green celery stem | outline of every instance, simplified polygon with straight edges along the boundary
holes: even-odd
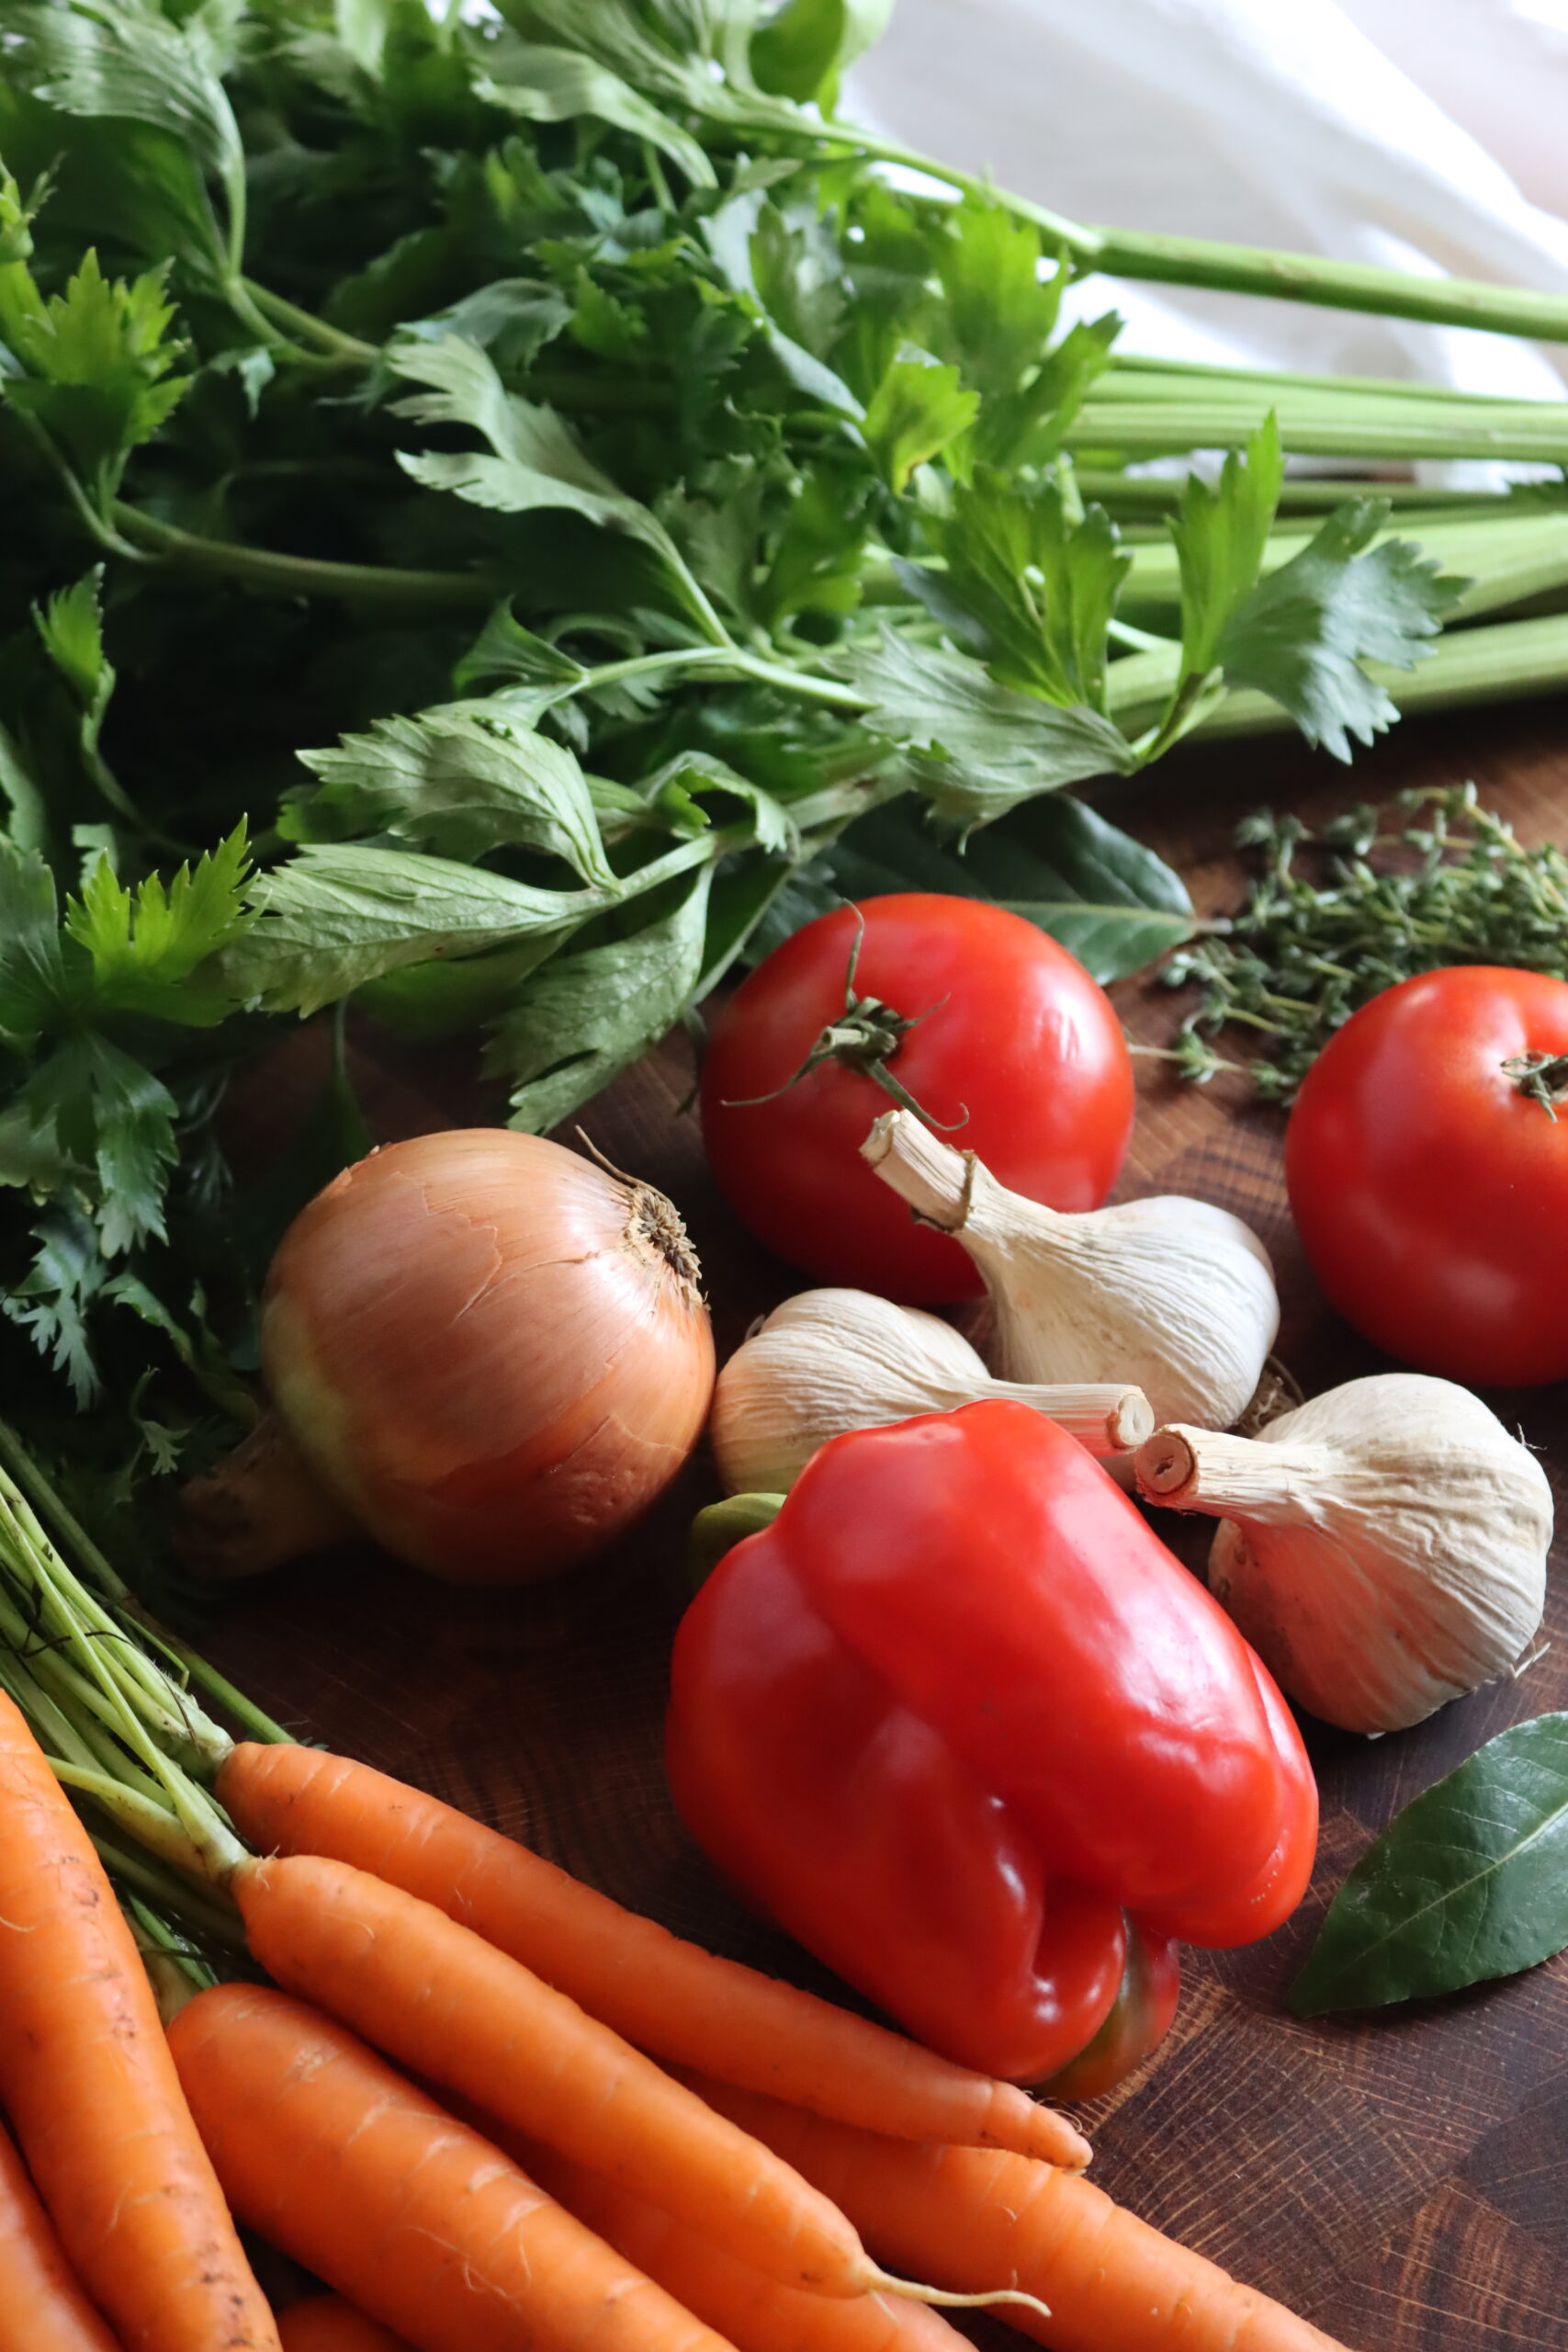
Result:
[[[1550,342],[1568,342],[1568,298],[1450,277],[1425,277],[1371,265],[1152,232],[1094,228],[1091,259],[1079,259],[1079,271],[1256,295],[1439,324],[1456,324]]]
[[[122,502],[117,502],[113,518],[124,537],[144,550],[191,570],[225,576],[267,593],[370,602],[482,608],[505,594],[505,583],[486,575],[361,565],[292,555],[193,535]]]
[[[1368,670],[1386,690],[1404,717],[1446,708],[1515,701],[1568,689],[1568,616],[1555,616],[1458,630],[1440,639],[1431,657],[1408,673],[1369,662]],[[1232,692],[1199,726],[1197,733],[1211,736],[1291,731],[1295,722],[1277,705],[1250,689]]]

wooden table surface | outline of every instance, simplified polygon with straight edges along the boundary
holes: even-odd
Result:
[[[1483,1690],[1416,1730],[1374,1743],[1306,1725],[1324,1799],[1320,1859],[1312,1891],[1295,1919],[1265,1944],[1230,1954],[1187,1954],[1178,2022],[1154,2061],[1084,2114],[1096,2143],[1095,2178],[1134,2211],[1289,2303],[1360,2352],[1456,2352],[1462,2346],[1568,2352],[1568,1958],[1463,1996],[1359,2021],[1297,2022],[1280,2002],[1345,1871],[1393,1812],[1504,1725],[1568,1703],[1568,1547],[1559,1542],[1545,1626],[1553,1645],[1520,1679]],[[654,1520],[613,1557],[565,1581],[497,1597],[458,1593],[366,1552],[302,1564],[238,1595],[208,1645],[226,1670],[293,1728],[429,1787],[683,1934],[826,1990],[831,1982],[795,1949],[752,1922],[723,1891],[674,1818],[660,1764],[668,1646],[681,1605],[680,1544],[690,1511],[717,1490],[700,1458]],[[1182,868],[1202,911],[1235,904],[1242,876],[1228,846],[1235,819],[1261,802],[1318,817],[1351,799],[1472,779],[1528,842],[1568,831],[1568,714],[1562,704],[1401,727],[1349,774],[1292,741],[1185,752],[1107,808]],[[1381,1364],[1320,1301],[1290,1226],[1280,1171],[1281,1114],[1245,1102],[1231,1081],[1182,1089],[1157,1060],[1140,1062],[1140,1116],[1119,1194],[1182,1191],[1247,1216],[1273,1252],[1284,1307],[1280,1353],[1310,1394]],[[687,1097],[691,1048],[677,1036],[592,1105],[583,1123],[607,1156],[663,1185],[689,1222],[711,1285],[721,1360],[756,1313],[803,1283],[740,1231],[709,1181]],[[417,1062],[365,1041],[356,1070],[380,1139],[500,1112],[449,1052]],[[1568,1439],[1562,1387],[1491,1400],[1542,1451],[1562,1517]],[[1158,1041],[1179,1010],[1169,992],[1128,981],[1112,991],[1131,1033]],[[276,1100],[266,1115],[274,1137],[288,1123]]]

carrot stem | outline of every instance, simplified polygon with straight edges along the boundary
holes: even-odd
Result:
[[[131,1620],[144,1638],[219,1705],[253,1737],[263,1742],[287,1743],[292,1736],[186,1644],[156,1623],[42,1472],[9,1425],[0,1419],[0,1464],[52,1529],[54,1537],[82,1563],[102,1597]],[[227,1743],[215,1724],[207,1727],[221,1746],[210,1760],[220,1765]]]

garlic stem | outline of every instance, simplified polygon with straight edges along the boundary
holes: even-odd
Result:
[[[995,1307],[992,1367],[1000,1377],[1039,1385],[1122,1378],[1145,1390],[1161,1422],[1222,1427],[1232,1424],[1252,1399],[1278,1329],[1279,1305],[1267,1250],[1244,1221],[1207,1201],[1165,1194],[1084,1211],[1060,1211],[1008,1188],[973,1154],[954,1150],[901,1109],[877,1118],[861,1148],[872,1170],[924,1221],[957,1238],[980,1272]]]
[[[861,1147],[863,1156],[890,1187],[901,1196],[921,1219],[947,1232],[955,1232],[967,1224],[972,1209],[977,1173],[992,1182],[973,1152],[959,1152],[943,1144],[918,1121],[897,1110],[879,1115]]]
[[[1153,1431],[1155,1414],[1142,1389],[1113,1384],[1053,1384],[1045,1386],[994,1381],[985,1393],[991,1397],[1010,1397],[1034,1407],[1100,1458],[1128,1453]]]
[[[1333,1475],[1337,1456],[1332,1449],[1319,1445],[1268,1443],[1229,1433],[1174,1423],[1161,1428],[1137,1448],[1134,1466],[1138,1490],[1145,1498],[1178,1510],[1264,1521],[1293,1521],[1302,1518],[1304,1499]]]

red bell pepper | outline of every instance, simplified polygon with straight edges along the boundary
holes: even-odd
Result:
[[[1174,1939],[1220,1948],[1266,1936],[1292,1912],[1309,1879],[1317,1837],[1316,1787],[1294,1723],[1267,1671],[1224,1613],[1094,1460],[1072,1438],[1020,1404],[986,1403],[831,1441],[809,1462],[772,1524],[727,1555],[685,1614],[675,1645],[665,1753],[675,1802],[699,1844],[765,1912],[936,2051],[999,2076],[1041,2083],[1085,2054],[1065,2088],[1103,2087],[1158,2038],[1175,2004]]]

